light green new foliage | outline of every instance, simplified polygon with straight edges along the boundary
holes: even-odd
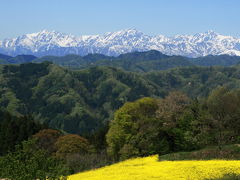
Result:
[[[155,116],[155,112],[157,108],[157,100],[150,98],[143,98],[134,102],[125,103],[115,114],[114,118],[110,124],[110,128],[107,134],[108,151],[111,156],[115,159],[125,159],[134,156],[138,156],[145,155],[149,153],[156,153],[159,144],[153,145],[152,143],[154,139],[158,138],[158,133],[153,130],[157,122]],[[147,146],[145,140],[148,141]]]
[[[19,108],[21,103],[19,99],[17,99],[15,94],[11,91],[7,91],[3,94],[2,95],[1,97],[0,95],[0,104],[3,103],[7,103],[6,110],[13,113],[14,114],[19,114],[18,112],[18,108]]]

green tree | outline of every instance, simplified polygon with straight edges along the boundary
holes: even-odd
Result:
[[[5,111],[0,111],[0,142],[1,146],[0,151],[0,155],[4,155],[5,154],[9,151],[13,151],[15,147],[15,145],[19,143],[24,140],[26,140],[34,134],[38,132],[40,130],[44,128],[44,125],[41,125],[41,124],[34,121],[33,117],[29,115],[17,117],[18,116],[14,116],[9,113]]]
[[[240,117],[239,119],[240,111],[240,94],[239,90],[235,90],[231,91],[227,88],[221,86],[211,92],[207,100],[207,106],[210,113],[212,117],[212,124],[215,130],[215,137],[218,145],[220,149],[223,144],[228,142],[228,143],[236,141],[236,137],[239,137],[240,128],[239,127]]]
[[[16,151],[10,153],[0,158],[0,178],[4,178],[18,180],[29,180],[38,179],[42,180],[49,179],[60,179],[64,176],[68,174],[68,168],[63,164],[65,163],[61,161],[48,155],[46,151],[37,147],[34,140],[29,140],[27,141],[23,141],[21,145],[16,145]]]
[[[171,92],[163,99],[158,103],[158,108],[156,112],[156,116],[157,118],[161,123],[161,130],[167,134],[169,145],[170,151],[176,151],[188,149],[188,145],[186,140],[184,138],[185,134],[189,129],[190,121],[189,117],[187,113],[188,109],[187,109],[190,104],[191,100],[184,94],[180,92],[176,91],[175,92]]]
[[[133,102],[129,102],[124,104],[120,109],[115,112],[114,119],[111,121],[109,130],[106,136],[108,147],[108,154],[116,160],[121,159],[125,159],[134,156],[143,156],[157,153],[167,144],[164,138],[164,134],[158,131],[159,125],[155,113],[158,107],[158,100],[150,98],[143,98]]]

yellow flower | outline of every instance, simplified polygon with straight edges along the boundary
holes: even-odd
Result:
[[[158,180],[202,180],[208,178],[214,178],[221,177],[225,174],[234,173],[240,175],[240,161],[234,160],[219,160],[197,161],[158,161],[158,156],[148,156],[150,157],[132,159],[98,169],[77,174],[68,177],[69,180],[153,180],[151,179]]]

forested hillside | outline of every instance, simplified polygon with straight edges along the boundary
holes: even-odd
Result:
[[[191,67],[172,69],[171,70],[137,74],[139,73],[126,72],[119,69],[108,67],[94,67],[82,70],[69,70],[47,62],[38,64],[31,63],[18,65],[7,65],[1,66],[0,81],[0,103],[1,107],[16,115],[23,114],[32,114],[35,119],[41,122],[47,123],[51,127],[61,129],[70,133],[87,134],[105,126],[112,117],[115,110],[122,106],[126,101],[133,101],[143,97],[163,97],[171,91],[178,90],[184,92],[189,96],[193,98],[204,97],[208,95],[210,91],[220,85],[224,85],[231,88],[240,88],[240,67],[236,66],[230,67]]]
[[[103,67],[86,69],[81,71],[71,71],[49,63],[35,64],[32,63],[28,64],[23,64],[18,66],[14,65],[1,66],[0,99],[0,105],[12,113],[17,114],[27,114],[31,113],[34,117],[40,121],[48,124],[52,127],[62,129],[69,132],[82,134],[93,130],[104,125],[115,109],[118,109],[121,105],[127,101],[132,101],[145,96],[161,96],[161,91],[158,86],[145,78],[133,73],[129,73],[113,68],[107,68]]]
[[[203,57],[194,58],[190,58],[181,56],[169,56],[155,50],[151,50],[144,52],[134,52],[130,53],[122,54],[117,57],[110,56],[106,56],[101,54],[89,54],[85,56],[74,55],[58,56],[46,56],[38,58],[34,56],[28,55],[21,55],[14,57],[9,56],[0,54],[0,64],[19,64],[29,62],[34,62],[41,63],[45,61],[49,61],[55,64],[72,69],[82,69],[99,66],[108,66],[122,69],[127,71],[140,72],[149,72],[153,71],[164,70],[177,67],[196,66],[229,66],[239,64],[240,60],[240,56],[221,55],[215,56],[211,55]]]

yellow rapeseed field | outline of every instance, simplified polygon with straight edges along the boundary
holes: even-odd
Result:
[[[69,180],[150,180],[154,179],[165,180],[200,180],[204,179],[221,177],[225,174],[233,173],[240,174],[240,161],[224,160],[219,160],[197,161],[158,161],[158,156],[151,156],[149,157],[132,159],[98,169],[77,174],[68,177]]]

